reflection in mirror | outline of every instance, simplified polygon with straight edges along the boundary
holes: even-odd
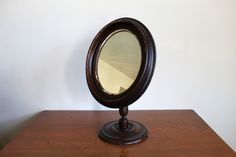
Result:
[[[141,48],[139,42],[137,38],[134,34],[129,31],[125,30],[120,30],[113,33],[105,40],[101,49],[100,48],[100,53],[98,61],[97,72],[98,78],[101,85],[106,93],[111,94],[117,95],[122,93],[126,91],[133,83],[138,75],[141,64]]]

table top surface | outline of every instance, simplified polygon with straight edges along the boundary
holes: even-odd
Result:
[[[140,157],[138,156],[147,157],[200,157],[236,157],[235,153],[193,110],[152,110],[150,111],[129,111],[128,119],[140,122],[145,125],[149,132],[149,136],[145,141],[138,144],[130,145],[114,145],[106,143],[100,140],[97,135],[98,130],[106,123],[113,120],[117,120],[119,117],[118,111],[44,111],[37,115],[35,119],[28,125],[7,145],[0,152],[0,157],[55,157],[92,157],[96,156],[107,157]]]

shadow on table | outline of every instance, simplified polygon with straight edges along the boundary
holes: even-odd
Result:
[[[20,130],[26,126],[31,123],[31,122],[38,114],[37,112],[36,114],[25,116],[20,117],[13,119],[5,121],[0,123],[0,126],[5,126],[7,127],[3,129],[5,130],[1,130],[0,137],[0,150],[2,150],[6,144],[8,144],[20,131]]]

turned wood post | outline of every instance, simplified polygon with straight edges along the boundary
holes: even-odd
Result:
[[[128,113],[128,106],[124,106],[126,107],[121,107],[120,106],[119,111],[121,118],[119,120],[119,128],[122,130],[127,130],[128,128],[128,118],[127,120],[126,116]]]

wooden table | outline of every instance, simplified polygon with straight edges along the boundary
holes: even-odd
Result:
[[[149,136],[147,140],[139,144],[133,145],[114,145],[103,142],[98,138],[97,133],[100,127],[105,123],[119,118],[118,112],[112,111],[43,111],[34,119],[32,123],[25,127],[17,137],[7,145],[3,149],[0,153],[0,157],[132,157],[204,157],[234,157],[236,156],[234,152],[193,110],[162,110],[160,111],[129,111],[128,118],[142,123],[149,129]]]

